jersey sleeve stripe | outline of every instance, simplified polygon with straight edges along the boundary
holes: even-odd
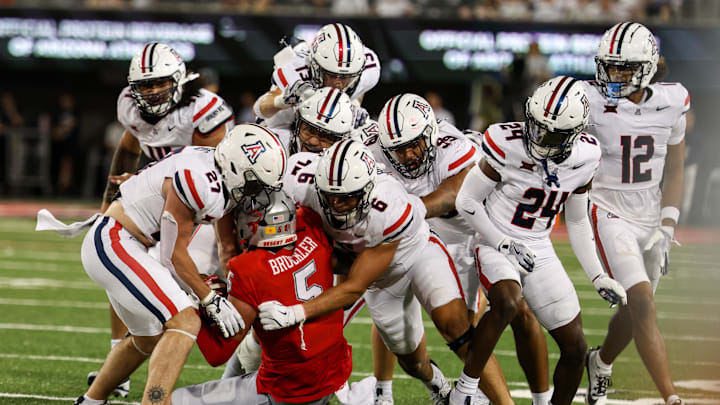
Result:
[[[288,85],[287,79],[285,77],[283,72],[281,68],[279,69],[278,70],[278,77],[281,83],[284,87]]]
[[[458,273],[453,260],[448,251],[445,245],[439,239],[434,236],[430,236],[429,241],[438,245],[442,249],[445,254],[447,258],[458,288],[463,301],[466,301],[465,294],[460,281]]]
[[[684,102],[684,106],[688,106],[690,103],[690,95],[688,94]]]
[[[383,232],[383,236],[387,236],[389,234],[393,232],[397,229],[406,221],[410,214],[412,210],[412,206],[408,203],[404,212],[398,221],[397,221]]]
[[[450,164],[448,168],[449,172],[459,167],[470,159],[474,155],[476,150],[474,146],[471,146],[471,149],[464,155],[456,161]]]
[[[191,172],[185,168],[184,173],[185,180],[196,203],[199,209],[203,210],[204,205],[198,194],[192,178]]]
[[[197,121],[200,118],[216,104],[218,99],[217,97],[213,97],[213,99],[204,107],[197,113],[193,116],[193,122]]]
[[[179,193],[179,197],[181,197],[182,201],[186,206],[191,207],[191,206],[183,187],[178,172],[176,172],[174,176],[174,180],[175,186],[177,190]]]
[[[489,134],[489,131],[486,131],[485,135],[483,136],[483,140],[487,140],[487,144],[501,157],[504,159],[506,157],[504,152],[498,147],[492,139]]]
[[[489,149],[484,142],[481,146],[484,152],[499,164],[504,167],[504,163],[499,160]]]

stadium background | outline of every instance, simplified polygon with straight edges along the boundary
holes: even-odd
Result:
[[[278,42],[283,36],[308,37],[325,23],[340,20],[351,25],[367,45],[376,51],[382,63],[382,82],[365,97],[364,105],[373,116],[390,96],[405,90],[423,95],[432,91],[459,128],[482,130],[493,122],[519,119],[527,92],[549,75],[563,73],[590,79],[594,71],[594,56],[601,33],[615,22],[630,18],[645,22],[657,36],[667,71],[662,81],[681,81],[690,91],[693,106],[687,134],[687,189],[680,239],[685,246],[673,250],[672,271],[659,287],[658,315],[669,349],[674,374],[690,403],[720,403],[720,302],[717,298],[720,218],[714,211],[720,204],[720,142],[716,99],[720,99],[720,2],[713,0],[505,0],[355,0],[259,0],[186,1],[150,0],[2,0],[0,8],[0,310],[0,404],[61,403],[79,395],[86,372],[96,368],[106,354],[109,333],[104,292],[86,277],[79,262],[79,242],[33,233],[33,217],[38,208],[48,206],[68,219],[97,209],[114,147],[121,133],[115,120],[115,99],[126,83],[128,61],[143,43],[158,40],[171,43],[185,59],[189,69],[201,72],[208,83],[218,80],[220,94],[234,107],[237,120],[245,118],[254,99],[269,88],[273,56],[281,47]],[[600,344],[611,313],[599,299],[574,259],[561,226],[556,235],[557,249],[580,293],[588,343]],[[658,397],[633,347],[624,352],[615,370],[615,399],[632,400]],[[355,350],[355,380],[372,371],[369,347],[369,317],[365,312],[346,333]],[[504,334],[497,352],[518,403],[526,393],[510,334]],[[425,390],[398,370],[394,394],[398,404],[425,403]],[[431,354],[450,377],[459,375],[460,366],[427,322]],[[195,351],[178,384],[188,384],[219,377],[221,372],[205,366]],[[133,376],[134,392],[126,402],[138,401],[146,373],[144,367]],[[551,353],[558,352],[550,339]]]

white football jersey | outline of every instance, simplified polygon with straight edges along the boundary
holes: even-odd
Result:
[[[120,185],[121,201],[125,213],[137,225],[140,230],[151,242],[159,241],[160,221],[166,200],[161,190],[165,179],[173,179],[173,186],[181,201],[194,212],[194,223],[199,224],[210,224],[221,218],[225,213],[226,202],[222,188],[221,176],[215,165],[214,154],[215,148],[195,146],[190,146],[168,153],[163,159],[149,164]]]
[[[680,83],[656,83],[648,86],[643,102],[636,104],[624,97],[612,103],[605,97],[599,84],[591,81],[586,83],[590,107],[590,116],[587,131],[597,137],[601,143],[602,157],[598,174],[593,183],[591,198],[597,205],[627,220],[646,225],[655,226],[659,218],[661,193],[659,187],[663,175],[667,146],[679,144],[684,139],[686,123],[685,113],[690,109],[690,99],[688,91]]]
[[[323,212],[314,183],[314,175],[320,155],[305,152],[301,152],[290,156],[283,182],[285,191],[301,205],[312,209],[322,216],[324,228],[329,237],[335,242],[335,246],[352,253],[357,253],[384,243],[401,240],[390,266],[375,284],[381,288],[395,281],[406,273],[418,255],[427,245],[430,235],[429,226],[424,219],[426,212],[424,205],[418,197],[407,194],[400,183],[388,173],[379,170],[371,198],[371,208],[366,218],[348,230],[336,230],[328,221]]]
[[[126,87],[121,92],[117,102],[117,118],[124,128],[137,138],[144,154],[153,160],[161,159],[172,150],[178,147],[192,145],[195,129],[202,135],[208,135],[222,125],[226,125],[226,134],[233,126],[233,115],[232,108],[219,96],[205,89],[200,89],[200,94],[187,106],[174,109],[155,124],[151,124],[143,120],[130,93],[130,88]]]
[[[454,126],[446,121],[438,121],[439,133],[436,149],[436,156],[430,169],[423,175],[415,179],[411,179],[404,176],[395,169],[383,151],[377,137],[370,136],[365,139],[365,143],[371,150],[377,161],[383,164],[386,170],[402,183],[408,193],[422,197],[431,194],[446,179],[457,174],[467,167],[477,163],[480,158],[479,148]],[[463,243],[474,233],[473,229],[462,216],[454,210],[442,217],[428,218],[427,220],[431,227],[446,244]]]
[[[589,183],[593,178],[600,162],[601,152],[598,140],[590,134],[581,133],[576,139],[569,157],[559,164],[548,161],[548,172],[557,178],[557,182],[548,182],[548,175],[542,165],[528,156],[522,138],[525,123],[511,122],[491,125],[484,134],[481,147],[483,156],[486,160],[500,175],[501,179],[494,191],[486,198],[485,206],[489,216],[500,231],[511,237],[526,241],[538,241],[548,238],[556,218],[563,208],[565,202],[571,193]]]
[[[300,52],[300,54],[288,62],[276,68],[272,75],[272,82],[271,91],[279,87],[282,91],[288,86],[299,80],[309,81],[311,76],[309,65],[309,49],[308,52]],[[365,47],[365,54],[366,60],[364,69],[356,86],[347,93],[352,101],[359,98],[376,86],[379,81],[381,68],[379,59],[374,51],[369,48]],[[271,117],[265,120],[263,124],[269,127],[276,127],[289,124],[294,120],[294,111],[291,107],[280,111]],[[303,46],[307,47],[307,43]]]

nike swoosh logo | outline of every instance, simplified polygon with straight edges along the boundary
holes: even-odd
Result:
[[[475,211],[472,211],[472,212],[465,209],[462,210],[471,215],[474,215],[475,213]]]
[[[169,132],[175,129],[175,126],[171,127],[168,127],[168,130]]]
[[[585,165],[585,163],[583,163],[572,167],[571,169],[574,170],[579,168]]]
[[[658,106],[657,108],[656,106],[656,111],[661,111],[670,107],[671,106],[664,106],[662,107]]]

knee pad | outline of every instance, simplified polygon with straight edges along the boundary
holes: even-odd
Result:
[[[447,343],[447,345],[452,351],[456,353],[463,345],[471,340],[473,335],[474,328],[471,326],[467,331],[453,341]]]

